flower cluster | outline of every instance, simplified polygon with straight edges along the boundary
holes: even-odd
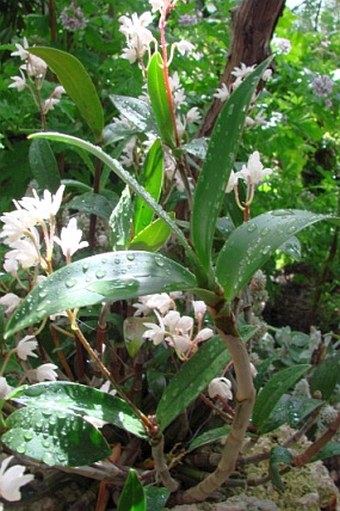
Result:
[[[329,97],[329,96],[333,91],[334,81],[327,75],[319,75],[313,80],[312,85],[313,91],[316,96],[322,97],[326,98],[326,105],[329,109],[332,105],[332,101]]]
[[[62,11],[59,18],[63,29],[69,31],[73,32],[81,30],[85,27],[88,22],[81,8],[76,6],[75,2],[71,2],[69,6],[65,7]]]
[[[291,50],[291,43],[288,39],[275,36],[272,41],[273,48],[274,48],[277,54],[285,55],[289,53]]]
[[[128,60],[132,64],[137,61],[141,62],[146,52],[150,52],[150,46],[151,42],[156,42],[151,32],[147,27],[149,26],[153,19],[151,12],[147,11],[140,16],[135,13],[132,14],[131,18],[127,16],[122,16],[118,19],[121,25],[119,30],[126,36],[127,47],[123,49],[122,57]]]
[[[4,225],[0,235],[4,243],[12,249],[5,254],[4,270],[16,276],[19,267],[26,269],[40,264],[46,271],[52,258],[54,242],[59,244],[68,262],[75,251],[86,246],[87,242],[80,242],[82,234],[76,227],[76,219],[71,219],[68,226],[62,229],[61,238],[55,237],[55,217],[60,208],[65,187],[61,185],[54,196],[46,189],[40,199],[35,189],[32,190],[33,197],[24,197],[18,201],[14,200],[15,210],[5,213],[0,218]],[[40,227],[45,245],[46,252],[43,256],[41,250],[41,240],[39,228]]]
[[[194,335],[194,318],[186,315],[182,315],[175,309],[176,305],[174,300],[175,296],[171,296],[165,293],[139,297],[139,303],[133,305],[137,310],[136,315],[146,315],[152,312],[156,316],[158,323],[147,321],[143,324],[147,328],[142,337],[149,340],[156,346],[162,343],[173,348],[180,359],[185,360],[191,356],[197,349],[200,343],[212,337],[213,333],[212,329],[203,326],[203,322],[206,311],[206,305],[201,301],[193,301],[194,316],[197,324],[196,333]]]

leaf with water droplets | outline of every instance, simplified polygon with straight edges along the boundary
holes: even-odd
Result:
[[[276,210],[258,216],[243,224],[232,232],[219,254],[216,265],[216,275],[225,292],[226,299],[231,301],[236,295],[249,281],[254,273],[262,267],[268,260],[272,253],[299,231],[321,220],[333,220],[332,215],[323,215],[301,210]]]
[[[155,254],[143,251],[120,251],[100,254],[77,261],[60,269],[45,279],[33,289],[21,303],[7,324],[6,337],[11,336],[16,332],[40,321],[46,317],[66,310],[108,301],[122,300],[148,294],[192,289],[196,287],[197,283],[194,275],[181,265],[159,254]]]
[[[216,122],[209,144],[206,158],[201,171],[194,196],[192,220],[192,239],[202,264],[207,271],[210,267],[211,251],[217,218],[220,212],[230,174],[234,164],[237,150],[239,145],[248,107],[256,87],[271,59],[269,58],[260,65],[256,69],[233,93],[222,110]]]
[[[58,415],[57,409],[53,409],[47,418],[40,407],[26,407],[18,410],[8,417],[6,424],[9,429],[2,435],[2,442],[10,449],[26,456],[42,461],[48,465],[71,466],[87,465],[100,460],[110,455],[111,449],[100,431],[80,416],[69,411],[62,416]]]
[[[178,372],[170,381],[162,396],[157,408],[156,414],[158,422],[162,431],[204,390],[215,376],[224,368],[231,358],[226,348],[225,344],[220,338],[216,336],[203,344],[195,354]]]

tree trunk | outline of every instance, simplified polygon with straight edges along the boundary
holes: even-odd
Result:
[[[232,10],[232,37],[228,60],[220,81],[220,86],[224,83],[229,87],[235,78],[230,74],[235,66],[239,67],[241,62],[249,66],[260,63],[271,54],[269,45],[278,20],[284,9],[285,0],[241,0],[238,6]],[[223,105],[219,99],[214,99],[202,122],[198,135],[200,137],[210,135],[217,117]]]

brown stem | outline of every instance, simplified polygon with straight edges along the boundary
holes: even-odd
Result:
[[[234,472],[238,456],[243,444],[255,400],[255,391],[252,379],[248,354],[245,346],[240,337],[236,336],[237,332],[233,318],[224,314],[223,311],[219,313],[212,311],[218,331],[233,359],[237,382],[235,418],[234,419],[231,430],[227,438],[222,452],[220,461],[215,471],[197,485],[189,489],[183,494],[182,501],[186,503],[205,500],[208,496],[220,487],[229,477]]]
[[[321,450],[330,440],[337,432],[340,425],[340,412],[337,417],[330,426],[326,432],[311,445],[302,453],[295,456],[293,459],[292,464],[300,468],[309,462],[311,459],[318,454]]]
[[[51,41],[56,43],[57,39],[57,35],[56,16],[54,0],[49,0],[49,21],[50,25]]]
[[[100,181],[102,165],[102,161],[97,158],[95,161],[94,179],[93,184],[93,192],[95,193],[99,193],[100,185]],[[95,242],[95,233],[97,220],[97,216],[95,214],[91,214],[90,218],[89,239],[89,244],[92,249],[94,248]]]

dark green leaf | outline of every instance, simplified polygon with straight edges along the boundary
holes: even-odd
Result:
[[[29,153],[29,161],[33,176],[36,180],[41,190],[47,189],[51,192],[55,192],[61,184],[58,165],[49,143],[47,140],[33,140],[30,146]]]
[[[192,289],[197,285],[194,275],[180,265],[159,254],[154,254],[142,251],[120,251],[113,253],[104,253],[77,261],[58,270],[34,288],[21,303],[7,324],[7,337],[22,329],[42,320],[46,317],[69,309],[101,303],[105,300],[115,301],[153,293]]]
[[[231,301],[235,296],[249,281],[253,274],[265,264],[273,252],[281,246],[283,242],[303,229],[319,221],[330,219],[331,215],[322,215],[300,210],[275,210],[258,216],[239,227],[232,232],[219,254],[216,265],[216,274],[219,281],[225,290],[225,297]]]
[[[215,376],[224,368],[231,358],[224,343],[218,336],[206,341],[189,361],[183,365],[176,375],[171,379],[168,386],[162,396],[157,408],[156,414],[158,422],[162,431],[204,390]]]
[[[12,397],[21,404],[25,404],[26,406],[40,409],[44,411],[73,413],[83,417],[88,416],[102,421],[111,423],[142,438],[146,436],[142,422],[137,416],[129,404],[117,397],[94,388],[76,383],[66,382],[48,382],[36,384],[19,390]]]
[[[227,425],[207,431],[195,438],[189,445],[188,452],[190,452],[195,449],[204,445],[224,439],[230,431],[231,427]]]
[[[109,221],[110,231],[110,239],[113,250],[123,250],[128,247],[132,223],[132,204],[130,191],[128,186],[126,186],[122,193],[120,198],[116,206],[111,213]]]
[[[326,358],[314,371],[312,375],[311,382],[311,392],[321,391],[322,398],[327,400],[331,397],[334,390],[337,384],[340,384],[340,353],[337,353]]]
[[[137,474],[135,470],[131,469],[128,477],[123,488],[119,501],[117,511],[146,511],[146,500],[143,487],[140,482],[138,478]]]
[[[158,135],[158,130],[150,106],[144,101],[136,98],[118,95],[110,95],[109,97],[122,116],[132,123],[140,131],[155,134],[153,135]]]
[[[284,484],[281,478],[280,472],[280,468],[278,464],[281,463],[290,464],[292,460],[292,455],[289,450],[281,446],[277,446],[272,449],[269,464],[269,472],[273,486],[281,492],[284,492],[285,488]]]
[[[164,68],[162,57],[158,52],[155,52],[150,59],[147,71],[147,77],[148,91],[153,112],[157,122],[162,139],[165,143],[171,147],[175,147],[174,128],[167,94],[163,68]]]
[[[315,456],[312,458],[311,462],[313,462],[319,460],[323,460],[332,457],[336,457],[340,456],[340,442],[332,441],[331,441]]]
[[[146,494],[147,511],[162,511],[170,495],[170,491],[165,488],[154,486],[145,486],[144,488],[145,496]]]
[[[290,387],[294,385],[299,378],[308,371],[311,365],[301,364],[284,369],[275,374],[259,393],[256,400],[253,412],[253,422],[257,429],[262,433],[264,432],[268,418],[281,397]]]
[[[34,406],[20,409],[12,414],[7,420],[8,430],[2,436],[2,442],[9,448],[21,454],[40,460],[49,465],[72,466],[78,466],[87,465],[111,455],[111,450],[103,436],[95,427],[80,416],[68,411],[63,411],[46,407],[39,408]]]
[[[160,140],[156,140],[148,152],[143,169],[140,181],[141,184],[150,195],[158,202],[162,190],[163,178],[163,152]],[[135,209],[134,222],[134,233],[136,235],[146,227],[149,225],[153,218],[154,212],[147,204],[144,200],[139,197],[137,197]]]
[[[321,407],[324,401],[298,396],[292,396],[284,394],[279,400],[272,411],[268,419],[261,428],[262,433],[267,433],[277,428],[283,424],[287,424],[293,428],[297,428],[300,422],[316,409]]]
[[[104,125],[104,115],[102,107],[94,85],[90,77],[84,67],[78,59],[69,53],[54,48],[46,47],[36,47],[29,48],[30,53],[43,59],[57,76],[69,96],[74,102],[85,120],[94,134],[97,141],[101,139],[102,132]]]
[[[75,209],[84,213],[90,214],[94,214],[103,218],[109,219],[113,209],[114,209],[118,201],[118,196],[115,195],[115,201],[110,201],[104,196],[98,193],[91,192],[87,192],[80,195],[75,196],[72,200],[67,203],[67,208]]]
[[[192,240],[204,269],[209,270],[211,262],[211,250],[216,223],[223,201],[230,174],[233,168],[249,104],[256,87],[271,59],[267,59],[235,90],[222,110],[217,120],[209,143],[207,155],[202,168],[194,195],[192,222]]]

